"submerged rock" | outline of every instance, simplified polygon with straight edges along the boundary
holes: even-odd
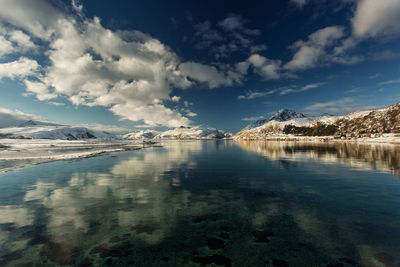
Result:
[[[214,250],[216,249],[220,249],[225,247],[225,244],[223,240],[216,238],[210,238],[206,240],[206,243],[209,248]]]
[[[257,243],[265,243],[269,242],[269,238],[275,235],[274,234],[274,233],[262,230],[256,230],[252,232],[252,234],[256,240]]]
[[[289,267],[288,261],[287,263],[285,260],[276,259],[273,259],[272,261],[272,265],[275,267]]]
[[[157,227],[149,225],[139,224],[138,225],[132,226],[131,229],[136,231],[136,233],[141,234],[139,233],[144,233],[151,234],[158,229]]]
[[[211,256],[205,256],[192,258],[191,260],[194,262],[199,263],[202,265],[206,265],[214,263],[214,264],[227,266],[231,266],[231,259],[228,258],[222,255],[215,254]]]

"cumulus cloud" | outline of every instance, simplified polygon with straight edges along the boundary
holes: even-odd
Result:
[[[6,55],[12,54],[16,52],[26,52],[36,47],[32,41],[29,35],[26,34],[20,30],[13,30],[0,24],[1,29],[0,30],[0,58]]]
[[[227,70],[218,70],[216,67],[194,62],[185,62],[179,65],[179,70],[182,74],[187,76],[196,81],[201,83],[205,83],[211,88],[215,88],[223,86],[232,86],[233,84],[240,83],[242,79],[242,75],[234,70],[228,68]]]
[[[38,99],[42,101],[57,98],[57,94],[53,93],[50,92],[48,87],[43,83],[41,82],[37,82],[26,80],[24,82],[26,86],[26,90],[29,92],[35,94]]]
[[[284,68],[291,70],[302,70],[314,67],[319,63],[329,61],[328,49],[331,49],[336,42],[344,36],[344,31],[342,27],[335,26],[331,26],[319,30],[313,33],[309,36],[307,41],[298,41],[290,47],[296,51],[291,61],[285,64]]]
[[[355,36],[362,38],[384,36],[392,35],[396,35],[400,33],[400,1],[396,0],[359,0],[357,3],[355,14],[352,20],[353,28],[353,32]]]
[[[12,110],[0,107],[0,128],[15,126],[16,126],[25,122],[29,120],[39,120],[41,119],[37,116],[30,114],[25,113],[17,110]]]
[[[25,29],[37,37],[45,38],[49,38],[54,31],[53,27],[55,22],[59,19],[63,18],[64,16],[61,12],[50,5],[44,0],[37,0],[33,1],[25,0],[0,0],[0,6],[3,6],[0,10],[0,19],[21,28]]]
[[[249,68],[252,67],[256,73],[260,75],[262,77],[269,80],[278,79],[281,77],[281,68],[282,62],[279,60],[272,60],[258,54],[252,54],[247,60],[239,63],[235,66],[240,73],[245,74],[247,73]]]
[[[6,63],[1,63],[0,66],[0,79],[5,77],[13,79],[16,78],[22,78],[31,75],[35,74],[39,67],[39,64],[34,60],[23,57],[20,57],[18,60]]]
[[[62,95],[76,105],[103,106],[122,118],[134,121],[143,121],[147,126],[163,125],[171,127],[190,124],[190,120],[179,112],[164,105],[166,101],[180,101],[176,97],[171,98],[170,94],[174,88],[186,89],[196,83],[202,83],[212,88],[232,85],[241,81],[242,75],[233,68],[226,66],[211,66],[194,62],[182,62],[176,54],[158,40],[138,31],[112,31],[102,26],[99,18],[87,19],[82,13],[82,6],[74,0],[72,9],[80,14],[65,14],[44,1],[12,0],[0,0],[3,8],[0,12],[0,19],[20,29],[7,39],[0,39],[0,50],[13,42],[28,47],[32,45],[29,36],[24,35],[24,31],[47,43],[50,48],[43,56],[48,56],[49,62],[34,79],[25,79],[26,90],[35,95],[40,100],[49,100]],[[0,77],[22,78],[34,74],[39,67],[36,61],[21,57],[18,61],[0,64]]]

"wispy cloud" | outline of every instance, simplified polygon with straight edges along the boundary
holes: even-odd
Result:
[[[398,80],[390,80],[378,83],[380,84],[378,85],[388,85],[400,83],[400,79],[396,79]]]
[[[315,103],[309,106],[305,107],[305,110],[311,111],[328,112],[336,113],[353,111],[354,109],[354,104],[355,100],[352,98],[348,97],[340,99],[331,101]]]
[[[249,91],[244,95],[242,95],[238,96],[238,99],[242,100],[246,99],[247,100],[254,99],[267,96],[275,93],[277,91],[275,90],[271,90],[267,91]]]
[[[132,129],[124,127],[113,125],[109,125],[94,123],[91,123],[87,124],[79,124],[75,126],[85,127],[93,130],[104,131],[112,133],[120,134],[125,133],[132,131]]]
[[[22,112],[18,110],[12,110],[0,107],[0,128],[14,126],[16,126],[25,122],[29,120],[41,120],[41,118],[35,115]]]
[[[265,117],[263,116],[257,116],[253,117],[248,117],[240,119],[243,121],[255,121],[263,119],[265,119]]]
[[[353,88],[355,89],[348,90],[343,93],[347,94],[352,94],[364,92],[365,90],[361,88]]]
[[[294,86],[282,87],[270,90],[262,91],[249,91],[244,95],[242,95],[238,96],[238,99],[243,100],[248,100],[269,96],[275,94],[286,95],[286,94],[303,92],[306,91],[316,88],[320,87],[326,84],[327,83],[320,82],[322,83],[314,83],[305,85],[301,87],[297,86]]]
[[[198,24],[194,25],[195,33],[194,41],[196,42],[196,48],[201,49],[208,49],[212,55],[218,59],[227,57],[234,52],[241,52],[245,54],[249,53],[254,53],[266,50],[268,46],[256,42],[256,38],[262,33],[257,29],[252,29],[247,27],[247,19],[237,14],[231,14],[214,24],[208,20]]]

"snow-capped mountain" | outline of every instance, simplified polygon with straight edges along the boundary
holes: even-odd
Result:
[[[17,127],[21,127],[38,126],[65,126],[67,125],[56,124],[58,123],[45,122],[33,120],[29,120],[16,126]]]
[[[182,126],[171,130],[168,130],[157,135],[154,139],[219,139],[227,137],[230,137],[230,134],[214,128],[203,128],[198,126],[194,127],[186,127]]]
[[[248,130],[259,127],[270,121],[276,121],[280,122],[287,121],[294,118],[302,118],[306,117],[302,113],[287,109],[281,109],[270,117],[269,119],[261,119],[254,122],[247,126],[246,127],[245,129]]]
[[[93,139],[97,138],[102,139],[114,139],[118,138],[114,135],[106,132],[100,131],[90,130],[86,128],[82,127],[58,126],[46,126],[41,125],[41,126],[12,127],[4,128],[0,128],[0,137],[7,138],[21,138],[44,139],[53,139],[70,140],[89,139]]]
[[[161,133],[159,131],[151,130],[141,130],[143,131],[139,131],[126,134],[122,136],[124,140],[125,139],[134,140],[139,140],[152,139],[157,135]]]
[[[341,116],[334,116],[327,114],[315,117],[306,117],[301,113],[296,112],[292,110],[281,110],[266,121],[258,121],[253,124],[255,127],[248,126],[233,136],[236,139],[264,139],[268,137],[275,137],[293,135],[331,135],[349,137],[356,137],[378,135],[385,133],[400,133],[400,103],[399,103],[386,108],[377,110],[359,111],[354,112]]]
[[[268,121],[272,121],[272,120],[280,122],[287,121],[296,118],[304,118],[305,116],[305,115],[299,112],[297,112],[293,110],[285,109],[281,109],[273,115],[272,115]]]

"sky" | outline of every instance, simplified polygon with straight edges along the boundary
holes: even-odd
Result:
[[[400,0],[334,0],[208,1],[177,1],[150,0],[146,1],[58,0],[0,0],[0,128],[30,119],[37,119],[116,132],[149,129],[161,130],[182,126],[209,126],[235,133],[254,120],[266,118],[281,108],[293,109],[310,116],[326,113],[338,115],[361,109],[374,109],[400,102]]]

